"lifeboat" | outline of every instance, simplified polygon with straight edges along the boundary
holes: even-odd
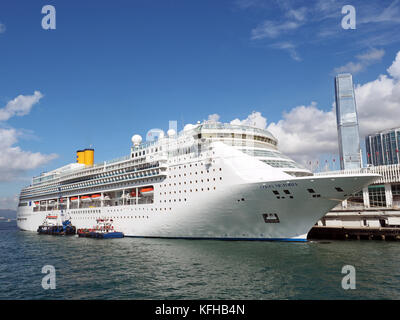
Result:
[[[84,195],[86,196],[81,196],[81,201],[91,201],[92,200],[90,196],[88,195]]]
[[[152,187],[144,187],[146,188],[142,188],[140,191],[140,192],[143,196],[150,195],[154,193],[154,188]]]
[[[49,216],[51,215],[45,217],[48,219],[56,219],[59,217],[55,216]]]
[[[71,197],[70,201],[71,200],[73,202],[78,201],[78,197]]]
[[[39,205],[39,201],[35,201],[35,205]]]
[[[91,194],[91,199],[96,200],[100,200],[101,198],[101,194],[93,194],[92,196]]]

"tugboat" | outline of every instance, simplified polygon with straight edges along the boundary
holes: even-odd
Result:
[[[68,219],[62,222],[62,226],[57,224],[57,220],[53,222],[53,219],[57,219],[57,216],[47,216],[43,223],[43,224],[38,227],[37,231],[39,234],[58,235],[74,235],[76,234],[76,230],[75,226],[72,226],[71,221]]]
[[[98,224],[91,229],[81,228],[83,229],[78,229],[77,233],[79,237],[100,238],[98,239],[120,238],[124,238],[124,233],[115,231],[113,225],[112,226],[113,220],[111,219],[100,219],[100,218],[96,220]]]

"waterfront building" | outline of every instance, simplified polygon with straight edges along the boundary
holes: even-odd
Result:
[[[359,134],[358,121],[352,75],[350,74],[340,74],[335,77],[335,88],[336,108],[337,124],[339,148],[341,170],[349,169],[356,169],[362,167],[361,158],[361,154]]]
[[[378,166],[383,165],[400,164],[400,156],[399,152],[400,142],[400,128],[395,128],[393,129],[385,130],[377,133],[366,136],[365,138],[367,162],[370,165]]]
[[[315,176],[330,175],[354,174],[364,172],[379,174],[382,176],[372,184],[353,194],[346,200],[339,204],[318,221],[319,226],[348,228],[371,227],[400,227],[400,164],[376,166],[356,169],[316,173]]]

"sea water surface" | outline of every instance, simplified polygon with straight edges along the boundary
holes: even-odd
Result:
[[[81,238],[74,236],[52,236],[20,231],[14,222],[0,222],[0,299],[280,299],[400,299],[400,242],[370,241],[325,241],[301,243],[247,241],[174,240],[166,239],[144,239],[130,238],[105,240]],[[342,267],[350,264],[356,269],[356,289],[343,290],[342,285]],[[46,275],[41,272],[44,265],[54,266],[56,273],[56,289],[42,289],[42,280]]]

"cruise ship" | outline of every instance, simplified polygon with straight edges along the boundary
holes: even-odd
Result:
[[[153,141],[142,142],[141,135],[132,136],[132,146],[129,154],[123,158],[94,164],[94,149],[77,150],[77,162],[62,167],[33,178],[31,185],[24,188],[20,194],[17,218],[18,227],[23,230],[34,231],[49,217],[57,217],[59,223],[68,218],[76,228],[91,228],[101,218],[112,219],[116,230],[123,232],[125,236],[142,237],[201,239],[307,241],[308,232],[317,221],[336,205],[375,180],[379,175],[367,173],[317,176],[279,151],[277,139],[268,131],[249,126],[206,121],[186,125],[181,132],[171,129],[165,134],[160,130]]]

